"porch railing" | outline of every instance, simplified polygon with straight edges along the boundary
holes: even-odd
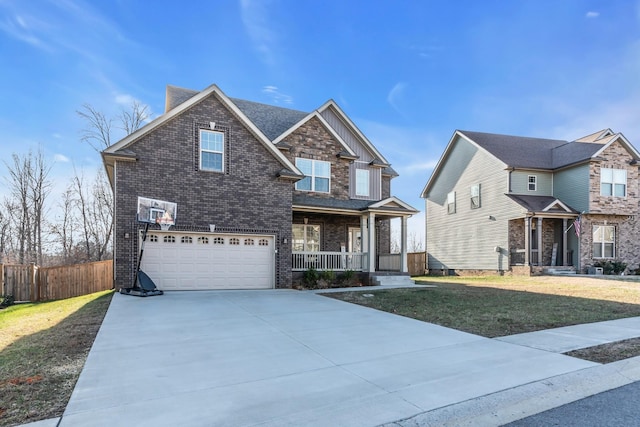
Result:
[[[292,252],[292,271],[304,271],[311,268],[319,270],[347,271],[345,270],[362,271],[367,264],[367,254],[358,252]]]

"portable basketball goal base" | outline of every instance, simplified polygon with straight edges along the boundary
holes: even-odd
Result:
[[[175,225],[175,218],[177,207],[176,203],[142,197],[138,197],[137,221],[144,224],[143,234],[136,266],[133,285],[128,288],[121,288],[120,293],[124,295],[138,296],[143,297],[150,296],[163,295],[163,291],[158,289],[152,279],[145,273],[141,269],[141,264],[148,232],[150,224],[158,224],[162,231],[168,231],[171,226]]]

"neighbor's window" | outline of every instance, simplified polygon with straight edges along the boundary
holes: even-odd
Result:
[[[292,224],[292,251],[297,252],[307,251],[310,252],[315,252],[320,251],[320,225],[300,224]]]
[[[331,163],[324,161],[310,159],[296,158],[296,165],[305,176],[305,178],[297,182],[295,186],[296,190],[322,192],[328,193],[330,189]]]
[[[370,171],[365,169],[356,169],[356,196],[364,196],[368,197],[370,194]]]
[[[455,191],[453,191],[447,194],[447,208],[448,214],[452,214],[456,212],[456,198]]]
[[[601,168],[601,190],[600,195],[607,196],[626,197],[626,191],[627,171],[623,169]]]
[[[594,225],[593,230],[593,258],[615,258],[615,226]]]
[[[470,191],[471,205],[471,209],[475,209],[480,208],[480,184],[476,184],[471,186]]]
[[[200,132],[200,169],[207,171],[224,172],[224,133],[220,132],[201,129]]]
[[[528,178],[528,190],[531,191],[537,191],[537,176],[533,175],[529,175]]]

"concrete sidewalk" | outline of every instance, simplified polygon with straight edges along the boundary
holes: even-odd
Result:
[[[613,364],[604,366],[501,339],[489,339],[324,297],[313,293],[288,290],[232,291],[168,292],[163,296],[144,298],[115,295],[60,424],[64,427],[94,425],[181,426],[328,425],[373,426],[388,423],[417,426],[429,414],[442,414],[448,408],[527,388],[538,394],[535,385],[554,383],[556,379],[574,375],[574,382],[585,382]],[[499,423],[519,419],[505,417]],[[520,418],[531,413],[519,411]]]

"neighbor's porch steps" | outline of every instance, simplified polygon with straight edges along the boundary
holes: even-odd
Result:
[[[564,267],[561,266],[557,267],[552,267],[544,269],[544,273],[546,274],[555,275],[573,275],[577,274],[575,267]]]
[[[406,275],[377,275],[373,277],[373,282],[375,285],[386,286],[410,286],[415,285],[415,281],[412,280],[410,276]]]

